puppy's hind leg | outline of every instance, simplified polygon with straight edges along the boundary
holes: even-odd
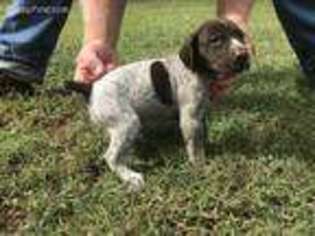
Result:
[[[144,185],[144,182],[142,174],[134,171],[127,166],[131,153],[130,153],[133,145],[140,132],[140,122],[136,114],[127,113],[129,115],[122,114],[115,126],[108,129],[110,136],[110,143],[108,149],[104,155],[104,157],[110,169],[116,173],[123,182],[127,183],[129,190],[135,192],[141,190]]]

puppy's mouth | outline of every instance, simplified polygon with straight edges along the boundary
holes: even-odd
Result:
[[[245,54],[244,55],[240,55],[236,58],[232,64],[228,65],[226,69],[219,72],[217,70],[217,75],[215,80],[211,83],[209,89],[211,93],[211,95],[210,99],[213,101],[217,100],[218,98],[227,93],[227,92],[232,85],[233,81],[237,80],[238,76],[237,75],[244,71],[248,70],[250,67],[250,59],[249,55]]]
[[[230,60],[229,63],[225,63],[214,65],[210,65],[209,67],[214,71],[217,78],[228,77],[232,77],[245,71],[250,69],[250,56],[246,54],[245,54],[237,56],[234,60]]]

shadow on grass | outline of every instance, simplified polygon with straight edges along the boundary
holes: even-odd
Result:
[[[279,70],[265,65],[255,72],[248,75],[247,81],[251,86],[256,87],[254,92],[247,93],[246,91],[237,93],[225,99],[222,110],[228,110],[233,116],[235,113],[242,112],[248,114],[255,114],[254,118],[242,128],[236,127],[232,125],[229,129],[225,130],[222,138],[211,143],[210,147],[211,155],[222,155],[228,153],[245,155],[250,158],[256,158],[262,155],[270,155],[281,158],[292,157],[301,158],[305,160],[312,160],[315,156],[315,151],[314,147],[315,139],[315,91],[309,90],[304,82],[305,78],[294,68],[284,68]],[[257,86],[263,85],[268,84],[262,90],[257,89]]]

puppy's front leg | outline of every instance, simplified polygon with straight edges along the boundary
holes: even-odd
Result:
[[[180,125],[183,137],[185,142],[186,148],[190,162],[194,164],[199,162],[203,162],[205,158],[205,129],[203,120],[204,116],[204,110],[202,107],[192,103],[193,104],[187,104],[181,107],[180,112]]]

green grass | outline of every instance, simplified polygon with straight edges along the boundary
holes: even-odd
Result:
[[[242,77],[231,94],[224,99],[219,107],[213,110],[208,131],[211,138],[210,152],[205,166],[195,169],[187,164],[185,152],[181,146],[162,148],[153,153],[139,154],[134,167],[145,172],[147,186],[141,194],[129,195],[115,176],[101,162],[99,157],[107,145],[89,123],[87,112],[81,98],[75,95],[65,97],[54,94],[49,94],[49,90],[72,78],[74,59],[80,48],[82,25],[79,10],[75,7],[51,62],[45,83],[36,96],[30,97],[0,98],[0,230],[3,234],[74,235],[184,235],[315,235],[315,229],[315,117],[314,101],[300,82],[302,78],[292,52],[289,47],[268,1],[261,1],[256,5],[252,21],[252,33],[257,50],[257,57],[251,71]],[[215,6],[207,1],[174,1],[136,2],[129,4],[119,46],[121,61],[126,62],[175,53],[188,33],[203,20],[214,16]],[[159,145],[159,139],[152,142],[156,149]]]

